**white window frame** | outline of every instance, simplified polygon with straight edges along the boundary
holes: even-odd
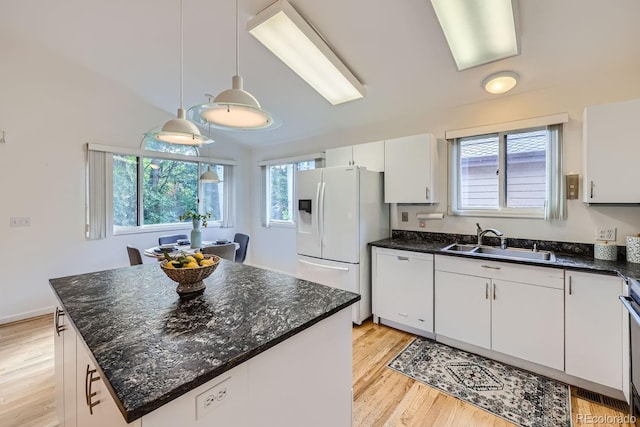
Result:
[[[446,138],[449,142],[449,201],[448,214],[456,216],[499,217],[545,219],[564,219],[566,209],[564,199],[564,191],[562,167],[562,136],[563,128],[560,124],[568,122],[568,113],[559,114],[493,125],[489,125],[446,132]],[[508,134],[523,132],[544,128],[553,127],[554,134],[546,151],[546,164],[547,186],[545,206],[538,208],[515,208],[506,206],[506,189],[505,168],[506,144],[504,136]],[[498,168],[499,206],[495,209],[461,209],[460,204],[459,139],[485,135],[489,134],[499,134],[499,164]]]
[[[235,218],[225,218],[234,212],[233,206],[227,206],[227,203],[233,204],[233,194],[234,189],[232,168],[238,164],[235,160],[224,159],[168,153],[95,144],[87,144],[88,151],[105,152],[105,166],[103,176],[98,176],[89,166],[87,173],[87,193],[89,192],[89,185],[103,185],[105,189],[104,209],[107,211],[104,217],[105,224],[91,224],[97,217],[91,213],[92,205],[87,194],[87,220],[86,232],[89,239],[102,238],[110,236],[143,233],[147,232],[170,231],[190,229],[192,225],[182,222],[122,227],[115,228],[113,221],[113,170],[112,155],[117,154],[134,156],[140,158],[159,158],[172,160],[192,162],[198,164],[198,171],[206,170],[207,165],[213,164],[225,167],[223,183],[224,187],[224,203],[221,221],[209,221],[209,226],[218,227],[232,226]],[[143,213],[143,188],[142,175],[139,170],[138,177],[138,222],[142,223]],[[106,227],[106,235],[97,234],[90,231],[94,228]],[[202,183],[198,182],[198,196],[202,191]],[[138,160],[138,168],[142,168],[142,162]],[[202,203],[199,196],[198,200],[199,210]]]
[[[262,226],[266,228],[272,227],[295,228],[297,215],[296,212],[296,174],[299,163],[310,161],[315,161],[315,168],[322,168],[324,160],[324,153],[313,153],[308,155],[284,158],[280,159],[268,160],[258,162],[258,166],[261,167],[262,183],[262,195],[261,222]],[[282,220],[271,220],[270,215],[269,208],[271,204],[269,166],[277,166],[280,165],[292,165],[293,170],[291,182],[288,184],[291,188],[292,200],[292,208],[291,219],[286,221]]]

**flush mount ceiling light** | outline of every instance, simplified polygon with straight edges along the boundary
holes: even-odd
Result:
[[[262,108],[255,97],[243,89],[243,80],[239,73],[239,11],[238,0],[236,0],[236,74],[232,78],[232,88],[224,91],[214,98],[210,95],[205,95],[213,99],[213,102],[192,107],[189,110],[192,119],[197,122],[207,124],[222,130],[261,130],[271,127],[274,121],[272,115]]]
[[[200,145],[213,142],[213,140],[202,136],[196,125],[185,118],[186,116],[183,106],[183,13],[182,0],[180,0],[180,106],[177,111],[177,118],[170,120],[164,124],[160,131],[154,131],[146,133],[144,137],[158,140],[173,144],[190,145]]]
[[[324,40],[306,20],[285,0],[278,0],[259,13],[248,23],[247,28],[251,34],[333,105],[339,104],[361,98],[366,94],[365,88],[331,49]]]
[[[509,71],[505,71],[501,72],[495,73],[486,78],[483,82],[483,86],[487,92],[494,94],[502,94],[507,92],[515,87],[518,81],[519,77],[517,73]]]
[[[433,6],[459,71],[520,54],[516,25],[517,0],[430,0]]]

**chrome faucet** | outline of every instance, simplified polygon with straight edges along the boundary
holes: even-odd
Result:
[[[498,237],[500,237],[500,249],[506,249],[507,243],[506,237],[503,236],[503,233],[498,230],[493,228],[489,228],[484,230],[480,227],[479,223],[476,223],[477,229],[477,244],[482,246],[482,240],[485,234],[490,232],[494,234]]]

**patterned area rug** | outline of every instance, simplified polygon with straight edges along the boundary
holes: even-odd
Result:
[[[418,336],[389,363],[388,367],[432,387],[469,403],[517,425],[531,427],[571,426],[570,391],[568,385],[542,376],[473,354],[462,351]]]

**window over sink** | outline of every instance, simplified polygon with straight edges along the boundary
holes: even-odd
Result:
[[[560,219],[564,218],[562,159],[562,123],[526,128],[475,134],[466,134],[450,139],[451,156],[450,179],[450,214],[466,216],[514,217]]]

